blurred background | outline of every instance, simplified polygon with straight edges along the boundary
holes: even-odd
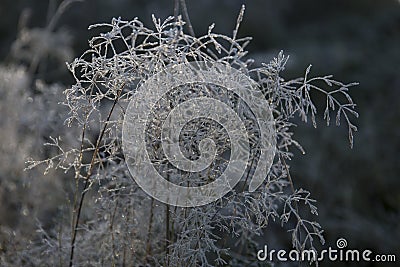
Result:
[[[318,203],[319,221],[325,231],[326,245],[334,246],[338,237],[346,238],[350,248],[370,249],[377,253],[396,254],[400,261],[400,15],[400,2],[395,0],[283,0],[279,1],[267,0],[205,0],[201,1],[187,0],[188,12],[196,35],[205,34],[210,24],[215,23],[215,32],[231,35],[242,3],[246,5],[246,12],[238,36],[252,36],[253,40],[248,47],[249,57],[255,59],[255,66],[271,60],[281,50],[291,57],[283,76],[288,79],[302,76],[308,65],[312,64],[311,76],[333,74],[336,79],[346,83],[356,81],[361,83],[350,92],[358,106],[360,118],[355,122],[359,129],[355,136],[354,149],[349,148],[346,127],[325,127],[321,113],[318,128],[299,122],[294,136],[304,147],[306,155],[294,151],[295,157],[290,164],[295,187],[309,189]],[[61,214],[72,188],[66,185],[71,177],[57,170],[43,177],[43,171],[23,171],[27,158],[41,159],[49,156],[49,150],[42,146],[50,136],[65,136],[68,129],[63,124],[64,107],[57,104],[63,100],[62,91],[74,82],[65,64],[82,54],[88,47],[87,41],[99,32],[87,30],[89,25],[100,22],[109,22],[113,16],[128,20],[136,17],[151,26],[151,13],[162,19],[173,14],[174,1],[132,0],[89,0],[72,3],[56,13],[61,0],[1,0],[0,5],[0,256],[7,250],[26,246],[33,237],[38,226],[48,229],[56,227],[57,216]],[[288,234],[278,228],[275,233],[276,237]],[[372,263],[367,266],[386,266]]]

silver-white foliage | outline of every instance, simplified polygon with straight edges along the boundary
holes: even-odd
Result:
[[[325,119],[329,125],[331,111],[335,112],[337,125],[343,117],[348,126],[351,145],[355,128],[349,117],[357,114],[354,110],[355,106],[348,93],[348,88],[354,85],[337,82],[330,76],[310,78],[310,67],[304,77],[286,81],[281,76],[288,58],[281,53],[269,63],[257,68],[251,68],[252,61],[243,59],[247,52],[245,48],[251,38],[237,38],[237,32],[244,13],[242,9],[232,36],[214,33],[212,25],[204,36],[196,37],[184,33],[184,21],[179,17],[170,17],[163,21],[153,17],[153,27],[148,28],[137,18],[127,22],[118,17],[111,22],[93,25],[89,29],[98,28],[108,31],[90,39],[88,51],[67,66],[77,82],[72,87],[64,91],[65,97],[64,105],[70,110],[67,125],[80,130],[79,145],[75,147],[64,147],[60,139],[54,139],[53,145],[59,149],[59,154],[42,161],[30,162],[30,168],[42,163],[74,172],[75,176],[75,193],[71,203],[72,221],[72,231],[64,229],[63,234],[46,237],[48,244],[45,252],[61,261],[69,261],[72,243],[74,247],[73,263],[77,265],[88,264],[96,265],[123,264],[139,266],[147,264],[169,266],[209,266],[227,263],[233,265],[249,264],[257,261],[255,253],[264,244],[254,244],[254,236],[261,235],[266,227],[272,222],[278,221],[287,228],[292,229],[292,245],[298,250],[314,248],[315,241],[324,242],[321,228],[315,220],[303,219],[301,212],[307,207],[311,214],[317,215],[317,211],[309,192],[302,189],[294,189],[286,161],[292,157],[290,150],[292,145],[302,148],[292,137],[293,117],[298,116],[304,121],[311,119],[314,125],[317,110],[312,100],[313,93],[322,93],[326,99]],[[274,163],[263,184],[253,193],[247,192],[248,180],[246,176],[233,191],[214,203],[194,208],[179,208],[166,206],[146,196],[130,178],[121,149],[121,137],[122,121],[126,106],[139,86],[151,76],[170,65],[204,60],[228,64],[254,79],[273,109],[277,134],[277,152]],[[221,140],[221,131],[206,130],[218,126],[206,121],[188,124],[182,148],[187,155],[196,154],[199,137],[204,134],[220,143],[220,158],[215,161],[214,173],[207,177],[213,179],[223,168],[229,146]],[[153,154],[153,161],[160,170],[171,167],[157,154],[159,149],[157,121],[168,108],[161,106],[154,115],[147,132],[148,148]],[[245,106],[236,105],[249,131],[253,131],[254,145],[259,136],[250,113]],[[197,93],[189,90],[186,95],[167,96],[163,104],[170,104],[176,96],[186,100]],[[224,102],[238,102],[234,95],[226,95]],[[195,184],[207,182],[203,176],[191,180]],[[253,159],[257,161],[257,145],[252,146]],[[320,87],[322,81],[329,90]],[[251,163],[247,171],[251,175],[252,168]],[[59,253],[50,253],[58,247]]]

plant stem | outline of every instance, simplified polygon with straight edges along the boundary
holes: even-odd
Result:
[[[181,0],[174,0],[174,17],[176,22],[178,17],[179,11],[179,1]]]
[[[154,210],[154,198],[151,198],[150,216],[149,217],[149,224],[147,236],[146,245],[146,256],[145,258],[146,264],[150,255],[151,257],[151,236],[153,220]]]
[[[79,227],[79,221],[85,196],[90,183],[90,177],[93,171],[95,164],[95,160],[97,156],[99,150],[100,144],[103,138],[112,114],[122,92],[123,84],[119,90],[118,89],[117,95],[109,112],[103,128],[100,135],[97,140],[95,149],[93,153],[89,169],[85,178],[84,187],[79,201],[78,208],[76,212],[76,218],[73,224],[72,237],[71,241],[70,258],[69,266],[72,267],[73,265],[74,252],[76,240],[78,225]]]
[[[188,26],[189,33],[194,37],[195,37],[195,33],[192,26],[189,16],[185,0],[180,0],[180,5],[181,5],[184,18]]]

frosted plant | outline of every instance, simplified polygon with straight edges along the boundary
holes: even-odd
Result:
[[[80,130],[78,147],[64,147],[61,140],[53,138],[53,144],[60,152],[47,160],[29,162],[29,167],[45,164],[49,168],[59,168],[74,174],[75,188],[71,203],[71,232],[63,230],[61,234],[44,235],[45,244],[40,247],[41,252],[52,256],[44,260],[55,262],[67,262],[71,265],[196,266],[257,264],[256,251],[264,246],[254,241],[271,222],[278,221],[287,229],[291,229],[292,246],[298,250],[315,249],[315,242],[324,243],[321,226],[308,214],[301,214],[308,210],[311,215],[317,215],[316,206],[308,191],[294,188],[286,161],[292,158],[292,144],[301,150],[301,145],[292,138],[293,119],[297,116],[306,123],[310,118],[315,127],[317,109],[312,100],[313,93],[322,94],[326,99],[324,117],[328,124],[334,112],[337,125],[343,120],[348,124],[350,144],[353,145],[353,132],[357,129],[349,118],[357,114],[348,90],[354,83],[346,84],[333,80],[331,76],[310,78],[310,67],[304,77],[286,81],[280,76],[288,59],[281,51],[270,63],[252,69],[252,61],[243,59],[248,54],[245,49],[251,38],[238,38],[237,33],[244,13],[244,7],[240,13],[232,36],[214,33],[212,24],[204,36],[197,37],[184,32],[185,23],[180,16],[170,17],[163,21],[153,17],[153,27],[147,28],[137,17],[129,22],[116,17],[112,22],[93,25],[90,29],[99,28],[107,31],[89,40],[90,49],[67,66],[77,82],[65,92],[64,104],[69,108],[68,126]],[[272,111],[271,118],[275,131],[271,132],[275,154],[268,172],[264,173],[265,178],[253,193],[248,191],[256,166],[260,163],[262,135],[256,114],[241,96],[217,84],[188,81],[168,91],[152,106],[145,125],[144,147],[153,166],[164,179],[179,185],[202,186],[217,180],[227,167],[232,154],[229,134],[222,124],[207,118],[188,120],[179,133],[179,149],[186,159],[193,161],[199,160],[204,152],[204,140],[212,140],[215,145],[214,157],[208,167],[197,172],[186,172],[173,167],[163,149],[162,127],[171,112],[181,104],[197,97],[215,98],[230,107],[240,120],[248,136],[249,156],[240,181],[226,194],[209,204],[196,207],[166,205],[145,194],[132,177],[127,166],[136,163],[128,161],[122,150],[122,128],[128,105],[146,82],[168,68],[195,62],[208,62],[228,67],[251,79]],[[144,98],[153,96],[151,91],[140,91]],[[323,83],[329,90],[322,88]]]
[[[63,143],[74,146],[76,138],[73,129],[67,132],[63,132],[63,125],[62,114],[65,114],[66,108],[58,104],[63,87],[59,84],[46,84],[43,80],[37,79],[33,81],[27,70],[23,66],[7,65],[0,65],[0,111],[2,115],[0,119],[1,131],[1,140],[0,151],[3,157],[0,163],[0,199],[2,199],[1,211],[3,215],[0,220],[0,266],[24,266],[28,264],[36,265],[34,258],[25,249],[29,241],[36,239],[35,226],[36,222],[33,218],[39,220],[48,228],[49,224],[48,215],[52,213],[56,213],[63,208],[57,207],[58,203],[64,203],[65,199],[62,193],[55,197],[48,193],[50,191],[61,192],[67,176],[59,172],[49,169],[49,175],[42,177],[38,169],[28,173],[23,171],[26,159],[45,154],[49,155],[56,151],[49,146],[41,147],[36,144],[42,144],[47,140],[51,140],[48,135],[57,136],[63,133]],[[40,258],[40,254],[35,251],[34,256]]]
[[[78,2],[82,0],[64,0],[59,5],[56,11],[44,28],[32,28],[25,27],[29,16],[29,12],[22,12],[18,27],[19,29],[17,38],[13,44],[11,53],[15,61],[17,61],[29,64],[29,70],[30,74],[34,74],[40,66],[38,64],[48,61],[47,58],[52,59],[61,64],[57,64],[57,66],[63,65],[64,61],[69,61],[73,58],[72,43],[72,36],[64,29],[56,30],[56,26],[60,18],[67,9],[75,2]]]

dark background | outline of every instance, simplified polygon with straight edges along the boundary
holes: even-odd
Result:
[[[345,127],[325,127],[320,113],[319,127],[315,129],[309,124],[300,123],[295,130],[295,138],[305,147],[306,155],[294,151],[297,156],[290,162],[295,187],[308,189],[318,201],[319,221],[324,229],[327,245],[334,246],[337,238],[344,237],[351,248],[370,249],[377,253],[396,254],[399,261],[400,235],[400,140],[400,2],[393,0],[283,0],[279,1],[265,0],[240,1],[236,0],[213,1],[209,0],[201,1],[187,0],[188,10],[196,35],[204,34],[212,22],[216,23],[215,32],[231,35],[236,22],[236,18],[242,4],[246,5],[245,15],[238,36],[252,36],[253,40],[249,46],[249,57],[255,59],[255,65],[270,61],[281,49],[291,57],[283,76],[288,79],[302,76],[307,66],[313,64],[311,75],[333,74],[336,79],[345,82],[357,81],[361,84],[350,92],[358,106],[360,118],[355,122],[359,129],[355,136],[354,148],[350,150]],[[173,1],[89,0],[73,4],[62,15],[54,27],[54,32],[62,33],[59,40],[40,39],[37,43],[48,42],[48,53],[40,57],[39,64],[32,66],[32,58],[42,48],[29,39],[25,44],[29,55],[21,55],[14,48],[20,29],[45,28],[60,1],[1,0],[0,5],[0,66],[7,68],[13,66],[24,67],[29,74],[25,83],[27,94],[34,96],[42,94],[38,88],[37,82],[59,85],[54,91],[61,101],[63,88],[70,86],[73,81],[63,61],[70,61],[88,48],[87,40],[98,32],[86,30],[90,24],[110,21],[112,17],[120,16],[127,20],[137,17],[150,26],[152,14],[163,19],[173,14]],[[37,148],[40,144],[22,149],[27,139],[39,135],[37,140],[57,131],[58,124],[47,121],[46,127],[39,127],[37,118],[31,121],[30,106],[25,106],[14,112],[17,105],[5,97],[11,89],[8,83],[0,80],[1,133],[0,160],[0,251],[7,246],[9,233],[21,232],[26,239],[33,235],[37,224],[36,218],[46,226],[51,228],[60,203],[65,200],[60,194],[56,174],[48,178],[22,171],[25,159],[30,156],[44,157],[47,150]],[[46,118],[50,111],[48,105],[42,103],[41,116]],[[20,93],[14,100],[24,99],[24,94]]]

